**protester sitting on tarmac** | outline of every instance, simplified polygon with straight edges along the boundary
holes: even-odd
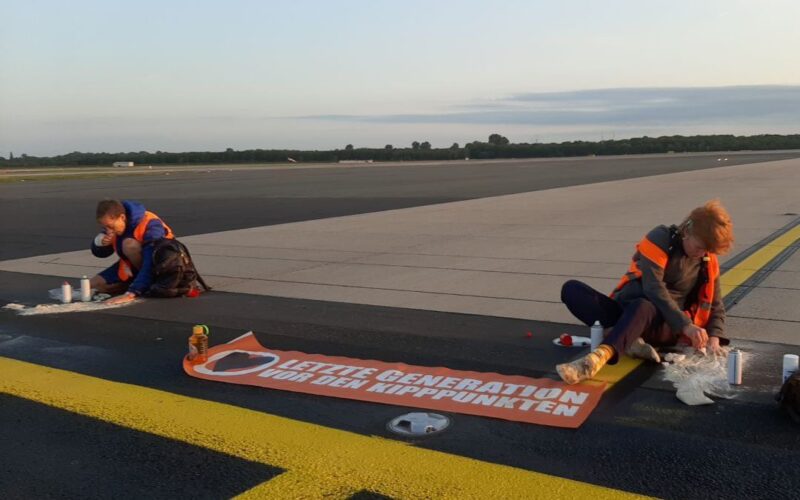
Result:
[[[656,362],[661,360],[654,346],[673,346],[684,342],[703,352],[721,353],[720,346],[730,343],[724,334],[725,311],[721,298],[717,255],[728,253],[734,239],[732,222],[728,213],[717,199],[693,210],[679,226],[659,226],[650,231],[637,246],[629,269],[611,294],[607,296],[576,280],[567,281],[562,287],[561,298],[572,314],[589,326],[598,321],[607,330],[604,340],[599,347],[582,358],[556,366],[557,372],[566,383],[573,384],[592,377],[606,364],[615,364],[620,353]]]
[[[105,303],[116,304],[127,302],[134,299],[149,289],[153,279],[151,269],[154,243],[164,238],[174,238],[172,230],[155,214],[146,210],[142,204],[132,201],[103,200],[98,203],[96,213],[97,220],[105,232],[97,235],[91,246],[92,254],[103,259],[115,253],[119,256],[119,261],[92,278],[90,282],[91,287],[102,293],[114,295],[123,294],[109,300]]]

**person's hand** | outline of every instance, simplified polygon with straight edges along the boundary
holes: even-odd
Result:
[[[713,336],[709,336],[707,345],[707,349],[710,354],[717,355],[722,355],[723,351],[720,345],[719,337]]]
[[[129,292],[125,292],[127,293],[112,298],[105,301],[105,304],[110,305],[116,305],[126,303],[136,299],[137,298],[136,294]]]
[[[105,231],[98,234],[97,235],[94,240],[94,244],[101,247],[111,245],[113,239],[113,235],[107,231]]]
[[[706,330],[698,326],[693,324],[689,324],[683,328],[682,333],[689,338],[694,348],[699,350],[705,348],[708,342],[708,336]]]

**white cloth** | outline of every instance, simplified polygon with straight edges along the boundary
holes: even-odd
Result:
[[[106,233],[98,233],[94,240],[94,244],[97,246],[107,246],[103,244],[103,240],[106,236]]]

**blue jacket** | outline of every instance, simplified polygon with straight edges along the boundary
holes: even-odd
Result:
[[[142,245],[142,269],[132,269],[135,278],[127,291],[140,295],[148,290],[152,283],[152,256],[154,248],[154,243],[166,236],[166,231],[160,220],[152,220],[147,224]],[[101,258],[109,257],[116,251],[117,255],[121,255],[123,242],[127,238],[132,238],[134,230],[145,215],[146,210],[143,205],[134,201],[124,200],[122,201],[126,214],[126,226],[122,235],[117,237],[115,243],[115,248],[111,246],[96,246],[93,240],[91,250],[94,255]]]

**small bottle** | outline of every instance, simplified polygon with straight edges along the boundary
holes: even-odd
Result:
[[[90,302],[92,298],[91,287],[89,278],[85,274],[81,279],[80,283],[81,291],[81,300],[84,302]]]
[[[593,351],[598,348],[604,339],[603,331],[603,327],[599,321],[595,321],[590,330],[591,350]]]
[[[783,367],[782,374],[783,372],[782,382],[784,383],[796,372],[800,369],[800,356],[792,354],[785,354],[783,357]]]
[[[192,334],[189,339],[189,349],[188,360],[193,364],[205,363],[207,360],[208,340],[209,330],[206,325],[194,325]]]
[[[72,302],[72,287],[66,280],[61,287],[62,294],[61,301],[66,304]]]
[[[728,370],[728,383],[732,385],[740,385],[742,382],[742,370],[743,358],[742,353],[739,349],[735,349],[729,352],[728,357],[727,372]]]

